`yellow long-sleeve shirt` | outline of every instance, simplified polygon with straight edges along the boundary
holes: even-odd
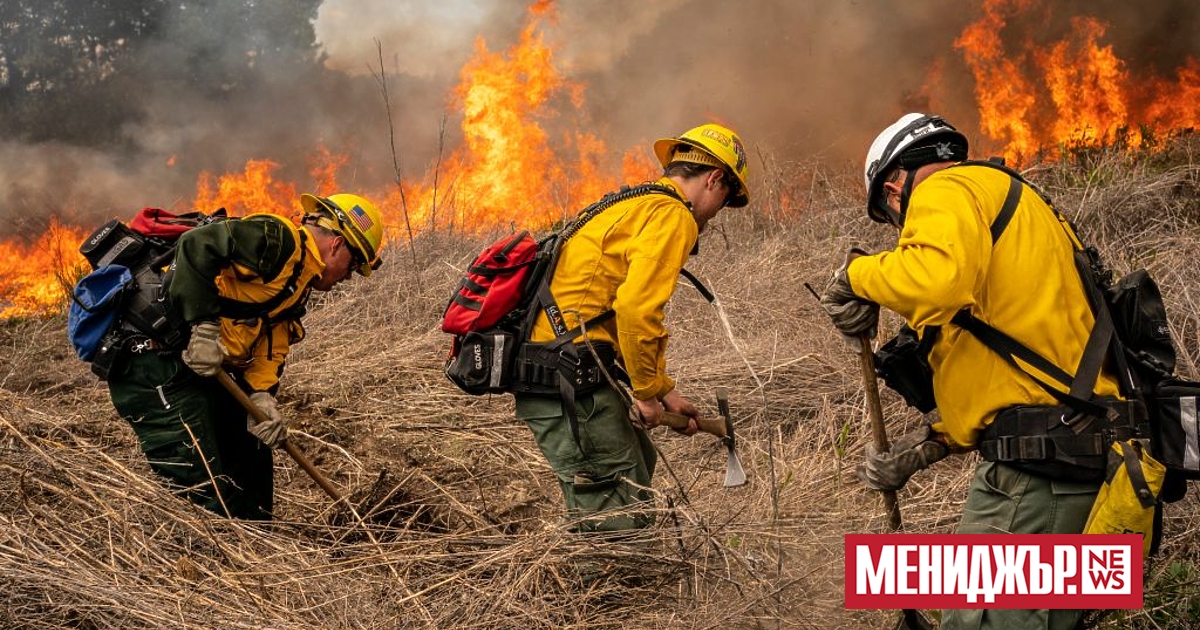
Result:
[[[854,260],[847,271],[855,293],[902,315],[922,335],[927,326],[943,326],[930,355],[934,391],[942,419],[934,427],[954,449],[974,449],[980,431],[992,421],[999,410],[1016,405],[1054,405],[1059,403],[1024,373],[1016,369],[966,331],[949,322],[956,312],[967,307],[974,316],[1002,331],[1074,375],[1095,320],[1073,261],[1072,240],[1054,213],[1036,193],[1026,186],[1010,223],[993,247],[989,228],[1002,207],[1011,181],[1008,175],[986,166],[960,166],[936,172],[914,188],[898,245],[894,250]],[[1117,396],[1117,385],[1109,373],[1103,372],[1095,390],[1102,395]],[[1038,375],[1045,382],[1055,384],[1052,379]]]
[[[612,342],[630,377],[635,399],[646,400],[663,396],[676,385],[667,373],[665,356],[669,334],[663,323],[665,306],[675,290],[677,278],[698,237],[698,226],[686,205],[668,195],[652,193],[617,203],[592,219],[564,245],[550,288],[569,329],[611,308],[616,312],[615,318],[588,331],[591,342]],[[534,327],[532,338],[535,342],[551,341],[555,335],[543,313]],[[684,197],[679,187],[670,178],[662,178],[657,183],[671,188]]]

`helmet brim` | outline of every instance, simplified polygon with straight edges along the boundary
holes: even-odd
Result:
[[[669,163],[675,151],[675,147],[684,143],[676,138],[662,138],[655,141],[653,145],[653,149],[658,160],[661,166],[665,168]]]

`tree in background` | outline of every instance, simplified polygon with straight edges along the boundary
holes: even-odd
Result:
[[[7,138],[33,142],[60,140],[75,144],[92,145],[113,141],[121,123],[137,116],[136,94],[126,93],[130,86],[124,71],[139,43],[153,36],[165,9],[164,0],[8,0],[0,4],[0,106],[7,114],[0,118],[0,134]]]
[[[58,141],[81,146],[136,145],[136,141],[125,136],[126,126],[143,118],[146,86],[166,84],[200,98],[223,100],[236,93],[244,94],[279,77],[316,69],[321,61],[313,26],[320,0],[6,0],[0,3],[0,112],[0,137],[31,143]]]

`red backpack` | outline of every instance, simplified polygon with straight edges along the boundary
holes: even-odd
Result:
[[[506,237],[490,245],[475,258],[449,300],[442,322],[442,330],[455,336],[445,370],[447,377],[464,392],[475,395],[512,392],[515,384],[517,354],[529,338],[535,320],[542,312],[546,315],[559,343],[569,342],[579,334],[580,328],[568,330],[549,287],[562,246],[592,218],[617,203],[637,196],[655,193],[667,195],[683,202],[675,191],[659,184],[647,183],[608,194],[582,211],[562,229],[535,241],[526,230]],[[615,315],[610,309],[584,323],[590,327]]]
[[[127,224],[117,219],[112,219],[100,227],[80,245],[79,250],[95,270],[112,263],[132,268],[147,264],[155,264],[155,258],[168,261],[175,242],[182,233],[201,225],[228,218],[224,207],[209,215],[198,211],[178,215],[162,209],[146,207],[141,209]]]
[[[129,223],[130,229],[148,237],[160,238],[167,241],[174,241],[185,232],[198,226],[227,218],[225,209],[221,208],[210,215],[195,211],[179,215],[159,208],[144,207]]]
[[[442,330],[453,335],[461,335],[494,327],[518,306],[526,292],[528,281],[539,251],[539,243],[533,239],[528,231],[522,231],[499,240],[488,247],[472,262],[446,308],[442,322]]]

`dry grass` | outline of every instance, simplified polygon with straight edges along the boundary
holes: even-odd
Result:
[[[862,217],[856,177],[833,177],[811,165],[763,163],[769,178],[754,210],[727,212],[691,267],[720,295],[719,310],[682,285],[667,314],[673,332],[670,359],[683,391],[712,410],[714,386],[729,387],[749,486],[723,490],[724,452],[711,438],[653,434],[663,456],[655,482],[659,526],[631,540],[595,540],[566,534],[558,487],[525,426],[513,419],[508,397],[474,398],[460,394],[440,373],[448,342],[436,327],[448,293],[479,244],[437,234],[417,241],[418,265],[399,248],[378,276],[321,299],[306,320],[310,336],[293,354],[280,400],[302,434],[297,442],[338,485],[379,506],[359,525],[330,509],[329,500],[284,456],[277,459],[277,523],[226,522],[172,496],[153,480],[131,430],[112,412],[105,390],[69,352],[61,319],[0,323],[0,628],[77,628],[854,628],[887,626],[895,613],[842,609],[842,534],[884,531],[880,502],[852,476],[868,436],[858,366],[802,283],[821,287],[850,244],[886,247],[891,234]],[[1200,328],[1195,247],[1200,241],[1200,165],[1186,153],[1166,164],[1105,153],[1077,166],[1051,165],[1036,174],[1123,271],[1137,261],[1156,272],[1167,296],[1177,338],[1188,348],[1182,372],[1195,377]],[[1153,610],[1198,595],[1194,559],[1200,534],[1195,491],[1185,503],[1169,506],[1164,552],[1149,565],[1147,611],[1110,618],[1107,627],[1187,627],[1179,610]],[[920,475],[899,495],[908,532],[952,532],[969,478],[970,462],[953,458]],[[895,435],[919,419],[887,391],[884,409]],[[1179,586],[1164,574],[1182,564],[1192,568]]]

